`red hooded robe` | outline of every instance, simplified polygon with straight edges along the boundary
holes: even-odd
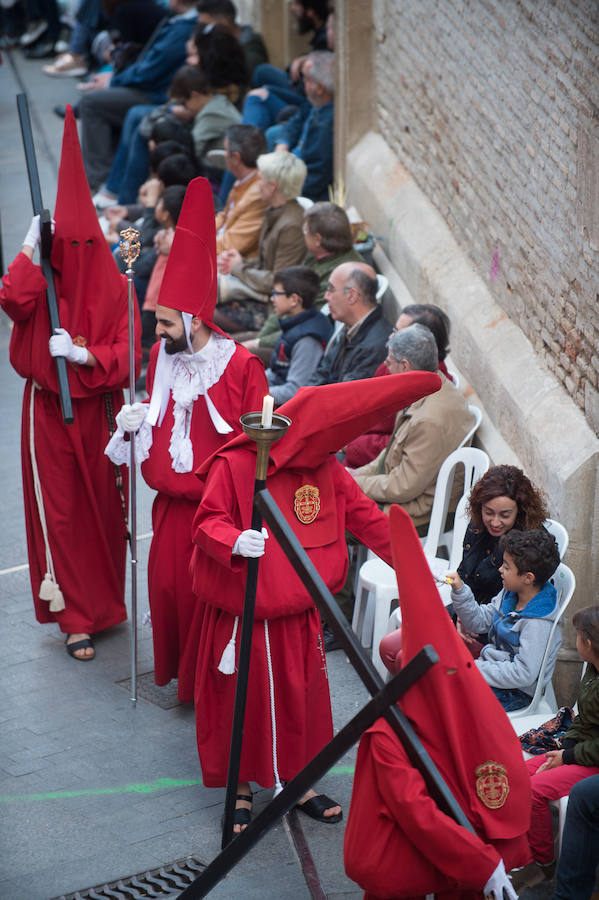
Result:
[[[46,282],[40,268],[20,252],[1,282],[0,305],[14,322],[10,345],[10,360],[17,372],[25,379],[22,426],[22,473],[30,574],[36,617],[42,623],[56,621],[64,633],[94,633],[127,619],[124,598],[126,527],[113,465],[103,454],[115,417],[123,402],[123,390],[129,379],[127,280],[119,274],[100,229],[85,176],[72,108],[67,107],[55,210],[55,229],[51,260],[54,270],[60,322],[78,345],[85,346],[96,359],[95,367],[66,363],[73,404],[74,424],[63,425],[55,364],[47,346],[51,332],[45,294]],[[31,443],[40,480],[49,547],[56,580],[64,598],[65,610],[51,613],[48,602],[39,599],[40,585],[49,567],[45,541],[34,490]],[[139,319],[135,302],[138,363],[141,357]],[[122,468],[126,500],[128,473]]]
[[[144,479],[157,492],[152,509],[153,536],[148,565],[148,586],[154,649],[154,676],[158,686],[178,677],[178,696],[183,702],[192,700],[197,650],[197,630],[192,636],[191,623],[197,601],[193,592],[189,568],[193,545],[191,535],[193,518],[202,493],[202,483],[194,476],[194,470],[208,457],[241,431],[240,416],[244,413],[260,409],[268,387],[262,362],[242,346],[235,344],[233,354],[220,378],[208,391],[208,397],[232,431],[226,435],[217,431],[210,416],[205,398],[200,395],[194,403],[187,427],[193,450],[193,463],[188,473],[174,471],[170,450],[174,419],[174,400],[169,387],[164,417],[152,428],[152,446],[141,468]],[[215,220],[212,191],[205,178],[196,178],[189,185],[178,222],[158,301],[163,306],[196,316],[218,336],[228,338],[212,321],[217,295]],[[147,390],[152,395],[160,348],[157,343],[152,350],[147,375]]]
[[[360,740],[350,810],[345,834],[344,857],[347,874],[365,890],[365,900],[413,900],[431,893],[444,900],[481,900],[483,888],[503,857],[506,871],[529,860],[526,837],[530,816],[530,785],[519,742],[506,714],[475,666],[444,608],[410,517],[397,505],[390,512],[393,558],[398,580],[402,618],[402,659],[408,661],[426,644],[432,644],[441,659],[398,702],[476,832],[468,831],[439,809],[431,797],[419,772],[412,766],[399,739],[385,720],[380,718]]]
[[[303,388],[277,411],[293,420],[286,435],[271,446],[267,486],[331,592],[338,591],[345,582],[348,565],[345,528],[389,562],[388,519],[360,489],[334,456],[334,451],[389,411],[439,389],[439,377],[429,373],[409,373],[381,379]],[[295,776],[333,736],[326,664],[319,612],[274,536],[269,536],[259,567],[254,628],[239,781],[254,781],[266,787]],[[243,607],[247,560],[230,552],[241,531],[250,528],[256,456],[254,443],[243,434],[213,456],[198,472],[206,484],[194,523],[192,570],[201,623],[195,693],[197,738],[204,783],[212,787],[225,785],[233,714],[236,677],[219,672],[218,665]],[[238,659],[240,627],[236,628],[235,655]]]

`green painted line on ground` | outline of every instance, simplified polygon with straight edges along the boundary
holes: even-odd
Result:
[[[177,779],[161,778],[153,782],[103,788],[68,791],[61,791],[24,795],[8,795],[0,796],[0,803],[21,802],[37,802],[56,799],[61,800],[87,796],[97,796],[130,793],[153,793],[158,791],[187,786],[203,785],[202,779]],[[334,775],[354,775],[354,765],[333,767],[328,773]]]

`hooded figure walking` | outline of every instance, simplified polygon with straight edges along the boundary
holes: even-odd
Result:
[[[123,389],[129,381],[127,280],[119,273],[101,232],[85,175],[73,112],[67,107],[55,210],[51,262],[54,273],[61,329],[52,337],[46,299],[46,279],[32,259],[40,241],[39,216],[33,219],[22,248],[1,282],[0,305],[14,323],[10,344],[10,360],[17,373],[26,379],[23,401],[21,456],[29,567],[36,618],[41,623],[56,622],[66,637],[67,652],[75,659],[89,662],[95,654],[91,635],[127,619],[124,597],[127,527],[125,517],[127,497],[127,473],[125,467],[114,467],[104,454],[104,448],[115,427],[114,417],[123,404]],[[65,356],[75,422],[66,426],[62,421],[55,356]],[[139,317],[136,310],[136,357],[138,366],[141,358]]]

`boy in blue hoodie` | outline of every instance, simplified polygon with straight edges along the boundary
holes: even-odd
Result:
[[[306,385],[317,367],[333,330],[330,318],[313,305],[320,291],[320,277],[308,266],[292,266],[275,273],[271,300],[279,321],[281,332],[276,342],[271,356],[270,365],[266,372],[270,392],[278,406],[294,396],[299,387]]]
[[[457,573],[447,575],[452,587],[451,597],[458,617],[467,630],[477,633],[488,633],[488,642],[481,651],[475,664],[507,712],[527,706],[535,690],[544,652],[558,607],[556,590],[548,580],[554,573],[559,563],[559,552],[553,536],[542,529],[523,532],[514,529],[502,537],[500,547],[503,553],[503,563],[499,570],[504,588],[488,605],[479,606],[468,586],[463,583]],[[544,677],[546,682],[551,678],[561,640],[560,628],[555,631]]]

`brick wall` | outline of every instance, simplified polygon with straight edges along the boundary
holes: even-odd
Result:
[[[500,304],[520,327],[595,428],[599,429],[599,165],[599,5],[593,0],[420,0],[373,0],[376,37],[375,84],[377,127],[443,217]]]

